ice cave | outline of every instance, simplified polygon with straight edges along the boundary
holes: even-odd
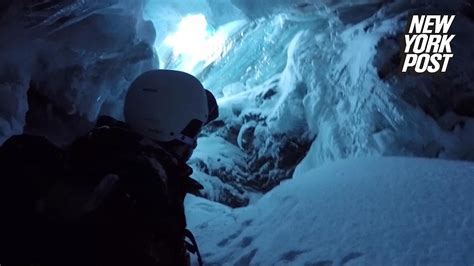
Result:
[[[197,195],[187,195],[184,203],[188,228],[194,233],[204,265],[474,265],[474,63],[474,3],[470,0],[102,0],[1,0],[0,8],[0,145],[13,136],[24,134],[43,136],[59,147],[66,147],[75,139],[88,133],[100,116],[106,115],[122,121],[125,96],[130,85],[139,74],[152,69],[178,70],[194,75],[216,96],[220,117],[203,128],[197,141],[197,147],[188,162],[193,170],[192,177],[205,187]],[[456,15],[450,30],[455,36],[451,44],[453,56],[445,73],[401,73],[404,34],[412,14],[437,14]],[[197,259],[191,255],[191,265],[198,265]]]

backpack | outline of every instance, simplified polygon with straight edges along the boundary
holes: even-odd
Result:
[[[2,207],[2,213],[9,217],[7,227],[10,232],[3,243],[9,246],[0,259],[15,262],[38,262],[42,265],[59,263],[97,265],[127,264],[134,265],[186,265],[186,249],[196,254],[201,262],[195,239],[186,228],[183,203],[185,194],[202,189],[201,185],[189,177],[191,170],[158,145],[129,130],[125,124],[108,117],[102,117],[90,133],[78,139],[69,147],[62,149],[41,137],[24,135],[12,137],[0,149],[0,164],[2,171],[8,168],[9,175],[1,178],[2,194],[11,199],[9,207]]]

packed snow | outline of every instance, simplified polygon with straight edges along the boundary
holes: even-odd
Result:
[[[474,163],[431,159],[392,157],[370,157],[362,159],[340,160],[320,167],[284,182],[254,204],[244,208],[233,209],[201,198],[189,196],[186,201],[188,227],[196,234],[205,265],[420,265],[472,265],[474,259]]]

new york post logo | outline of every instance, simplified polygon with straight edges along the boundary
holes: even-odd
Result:
[[[454,57],[451,47],[451,42],[454,38],[456,34],[449,34],[449,30],[455,18],[455,15],[413,15],[406,29],[404,40],[405,47],[403,52],[404,60],[402,67],[402,72],[413,71],[417,73],[423,73],[427,72],[431,73],[446,72],[450,59]]]

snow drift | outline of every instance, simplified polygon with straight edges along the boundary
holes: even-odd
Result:
[[[233,209],[200,198],[190,197],[186,200],[188,224],[197,237],[206,265],[406,265],[471,265],[474,259],[474,164],[466,162],[390,157],[343,160],[331,163],[285,182],[268,193],[255,204],[245,208]]]

